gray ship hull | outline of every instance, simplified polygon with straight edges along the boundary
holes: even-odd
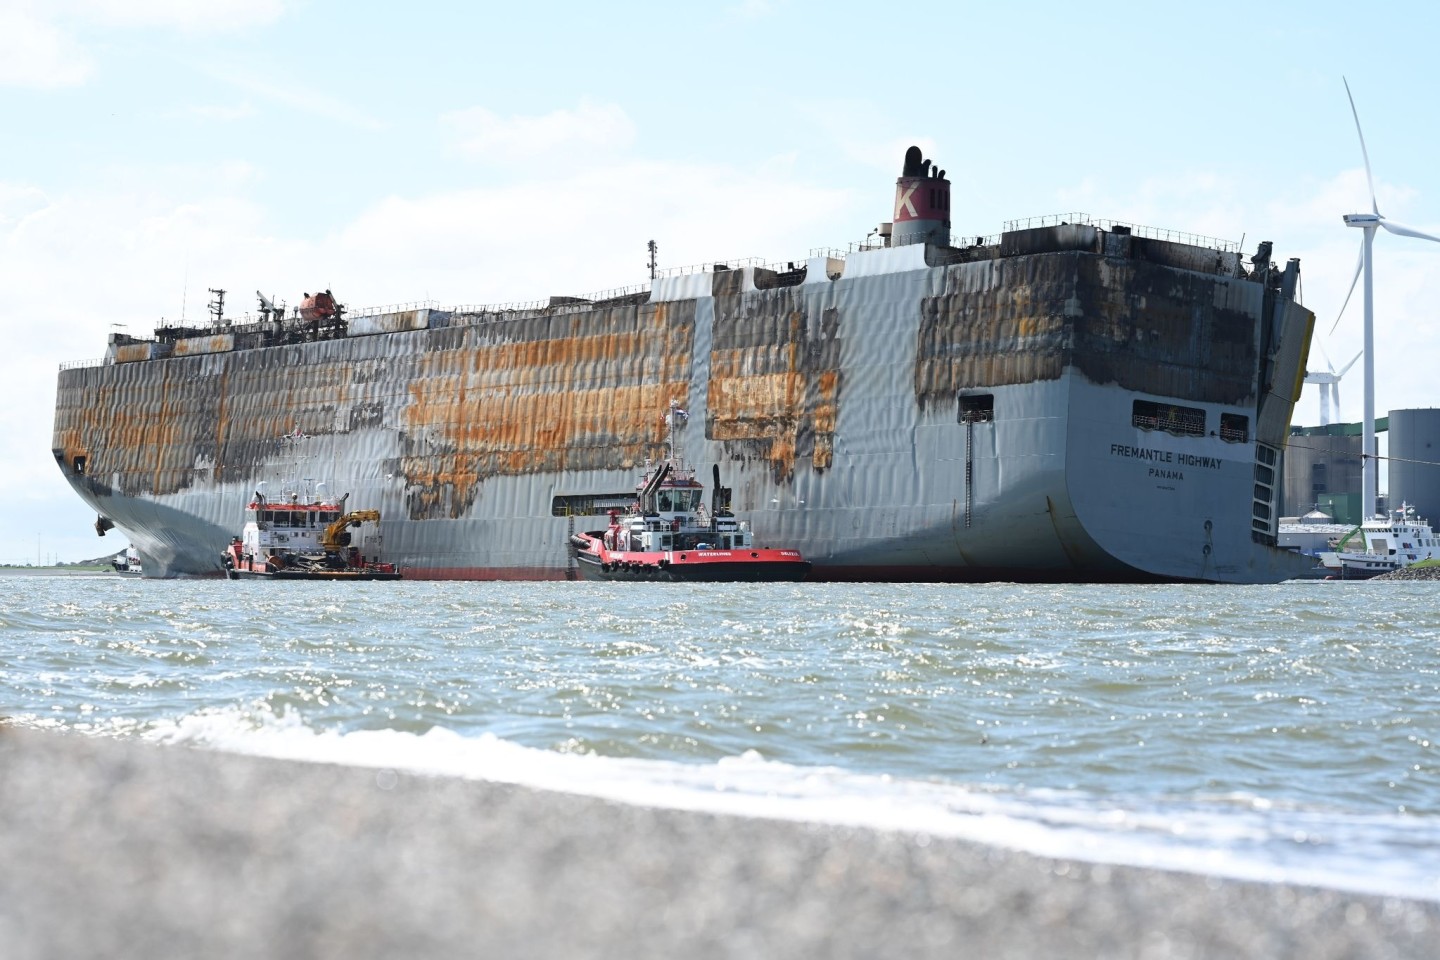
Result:
[[[293,470],[277,437],[302,430],[306,475],[381,513],[385,555],[411,578],[526,579],[575,577],[570,534],[594,527],[608,505],[632,490],[638,464],[661,452],[661,412],[673,398],[689,412],[684,448],[696,465],[718,464],[736,510],[751,518],[760,544],[794,547],[812,561],[811,579],[1272,582],[1307,575],[1312,562],[1275,546],[1273,471],[1298,396],[1313,316],[1292,299],[1298,267],[1243,269],[1236,254],[1071,225],[1006,234],[999,244],[965,249],[919,244],[817,259],[790,274],[747,268],[659,279],[649,292],[597,302],[562,301],[526,309],[457,311],[353,318],[345,335],[309,342],[247,347],[246,332],[112,350],[111,363],[60,372],[54,456],[77,494],[130,536],[151,576],[220,574],[220,557],[255,486]]]

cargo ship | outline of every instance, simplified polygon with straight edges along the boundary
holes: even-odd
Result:
[[[783,264],[728,262],[657,273],[639,288],[502,306],[348,309],[327,290],[290,309],[261,297],[258,317],[233,322],[214,306],[205,326],[160,327],[150,339],[112,333],[104,359],[61,366],[52,450],[66,481],[97,512],[97,531],[119,526],[141,553],[147,576],[215,575],[252,490],[279,471],[287,435],[310,436],[312,476],[379,510],[387,556],[412,579],[575,579],[572,537],[631,504],[635,471],[664,452],[664,411],[674,401],[689,412],[685,447],[697,466],[721,465],[734,509],[812,563],[809,580],[1273,582],[1312,574],[1314,561],[1276,546],[1281,455],[1302,384],[1315,316],[1298,301],[1299,261],[1275,262],[1268,241],[1246,258],[1237,244],[1074,214],[1009,222],[998,236],[953,236],[950,229],[950,180],[912,147],[895,184],[893,215],[862,242]]]

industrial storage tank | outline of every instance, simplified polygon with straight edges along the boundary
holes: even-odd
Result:
[[[1318,508],[1339,522],[1358,525],[1364,518],[1361,508],[1361,457],[1362,439],[1357,430],[1359,424],[1332,424],[1319,427],[1293,428],[1284,455],[1283,507],[1285,515],[1297,517]]]
[[[1398,509],[1403,503],[1415,507],[1417,514],[1435,524],[1440,522],[1440,408],[1390,410],[1389,419],[1388,501],[1391,509]]]

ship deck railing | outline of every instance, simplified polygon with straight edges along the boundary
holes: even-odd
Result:
[[[811,257],[828,257],[844,261],[848,254],[865,252],[929,241],[923,237],[897,242],[892,238],[887,239],[877,234],[873,234],[862,240],[850,242],[845,249],[835,248],[815,248],[811,250]],[[948,235],[947,243],[949,247],[963,249],[998,246],[1002,236],[998,234],[986,235],[952,233]]]
[[[697,273],[736,270],[752,267],[782,272],[794,268],[794,264],[787,266],[753,257],[709,260],[703,263],[664,268],[656,271],[656,279],[661,279],[689,275]]]
[[[1087,225],[1109,231],[1116,227],[1124,228],[1135,236],[1218,250],[1224,252],[1237,253],[1241,250],[1239,242],[1221,239],[1188,232],[1155,227],[1118,220],[1091,217],[1088,213],[1072,212],[1009,220],[1004,223],[1005,232],[1073,224]]]
[[[346,308],[345,315],[349,317],[364,317],[403,313],[425,309],[432,310],[441,310],[439,301],[427,300],[404,303],[378,306],[369,306],[362,308]]]
[[[489,304],[468,304],[445,308],[454,315],[480,315],[537,312],[567,307],[587,307],[595,304],[648,292],[650,288],[648,283],[615,288],[579,295],[558,295],[542,299]]]

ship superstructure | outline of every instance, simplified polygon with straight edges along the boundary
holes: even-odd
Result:
[[[327,293],[289,316],[269,300],[259,321],[160,330],[148,341],[114,334],[104,362],[61,369],[53,450],[64,476],[101,517],[129,534],[151,575],[219,573],[218,557],[241,520],[236,510],[277,461],[276,436],[301,427],[330,480],[381,512],[387,555],[413,578],[562,578],[576,574],[569,538],[631,503],[636,466],[664,454],[664,427],[654,413],[676,402],[690,413],[692,462],[723,466],[735,509],[813,562],[810,579],[951,580],[1183,580],[1263,583],[1305,574],[1306,559],[1276,547],[1279,457],[1303,380],[1313,314],[1296,301],[1300,263],[1274,264],[1268,242],[1247,260],[1234,244],[1074,215],[1013,222],[998,237],[952,237],[949,179],[912,148],[896,186],[894,214],[871,242],[781,265],[730,263],[660,275],[645,288],[517,306],[347,310]]]

